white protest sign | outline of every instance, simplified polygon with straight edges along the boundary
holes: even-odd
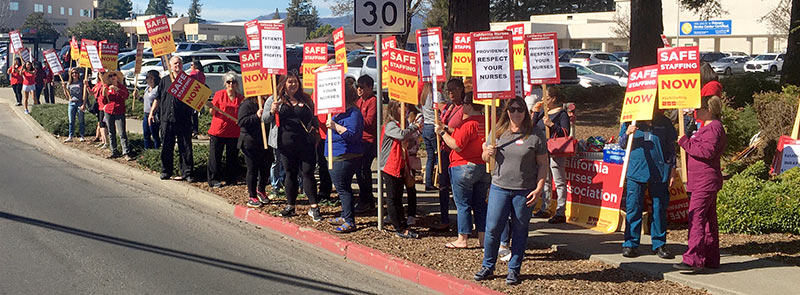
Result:
[[[11,40],[11,46],[12,52],[19,53],[24,48],[23,45],[19,31],[9,31],[9,36]]]
[[[344,86],[344,73],[342,64],[333,64],[317,68],[315,76],[316,80],[314,93],[317,99],[316,106],[316,114],[333,114],[340,113],[345,111]]]
[[[525,45],[529,79],[530,84],[560,84],[560,76],[558,56],[557,33],[539,33],[526,35]]]
[[[420,60],[419,66],[422,80],[424,82],[430,82],[432,76],[436,76],[438,82],[444,82],[446,77],[444,75],[444,69],[441,28],[435,27],[436,28],[422,29],[416,31],[417,42],[419,46],[418,52]]]
[[[60,75],[64,70],[57,56],[57,53],[52,49],[43,52],[45,58],[50,68],[54,75]]]
[[[92,69],[96,71],[101,71],[103,68],[102,62],[99,53],[98,49],[96,44],[87,44],[86,49]]]
[[[780,174],[790,169],[798,166],[798,162],[800,159],[800,145],[794,144],[788,144],[784,145],[782,153],[780,169]]]
[[[473,83],[474,97],[477,99],[501,99],[514,98],[516,95],[514,81],[511,33],[507,31],[501,31],[499,32],[480,32],[472,33],[472,47],[474,59],[473,66]]]
[[[22,60],[25,61],[33,62],[32,57],[29,50],[28,49],[23,47],[19,52],[20,55]]]
[[[260,31],[260,37],[262,60],[262,67],[270,74],[284,75],[287,73],[286,68],[286,57],[284,25],[279,23],[259,23]]]

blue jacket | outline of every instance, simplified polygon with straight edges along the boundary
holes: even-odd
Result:
[[[677,140],[677,133],[671,121],[662,114],[654,114],[651,126],[647,126],[638,124],[639,128],[634,134],[633,145],[630,155],[627,174],[627,178],[641,183],[664,183],[668,182],[672,171],[676,163],[676,155],[675,144]],[[628,136],[625,132],[630,123],[623,123],[619,135],[621,146],[625,148]]]
[[[348,130],[340,135],[334,130],[331,132],[332,136],[326,139],[325,156],[328,156],[327,140],[332,140],[332,144],[333,156],[336,157],[346,154],[354,154],[358,155],[363,154],[362,134],[364,126],[363,123],[363,117],[358,107],[351,107],[343,113],[338,114],[332,117],[332,120],[338,124],[343,126]]]

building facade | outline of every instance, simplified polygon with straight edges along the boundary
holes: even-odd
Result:
[[[214,23],[189,23],[188,17],[167,18],[176,41],[199,42],[216,44],[237,37],[245,41],[244,22]],[[144,22],[146,20],[155,17],[154,15],[141,15],[132,20],[115,20],[123,29],[128,34],[136,34],[139,40],[145,43],[145,47],[150,47]],[[285,32],[286,44],[301,43],[305,40],[306,32],[306,28],[302,27],[286,27]],[[276,22],[285,23],[285,20],[270,20],[261,22]]]
[[[29,14],[39,12],[44,13],[44,18],[50,22],[55,30],[62,32],[68,27],[76,25],[79,22],[92,20],[94,16],[94,12],[96,1],[90,0],[11,0],[0,2],[1,3],[6,2],[9,6],[6,15],[0,15],[4,19],[2,27],[15,28],[21,27]]]

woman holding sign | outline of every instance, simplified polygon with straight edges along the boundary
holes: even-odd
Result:
[[[687,190],[692,192],[689,207],[689,229],[688,248],[681,263],[673,265],[676,269],[697,271],[701,268],[718,268],[720,264],[718,229],[716,209],[717,192],[722,188],[722,178],[720,160],[727,143],[725,130],[720,120],[722,105],[720,98],[716,96],[706,96],[701,99],[701,108],[696,111],[697,119],[703,121],[703,126],[691,136],[684,136],[677,142],[686,152],[688,156],[688,173]]]
[[[13,65],[8,69],[8,75],[10,80],[10,84],[14,92],[16,100],[16,106],[22,106],[22,88],[23,84],[22,67],[22,60],[19,56],[14,59]]]
[[[402,238],[408,238],[415,239],[419,237],[419,234],[409,229],[407,220],[403,208],[402,197],[406,177],[411,177],[408,163],[407,152],[402,146],[404,140],[407,140],[421,127],[420,124],[411,124],[407,129],[400,129],[401,116],[400,103],[392,99],[387,106],[386,122],[382,129],[381,136],[381,153],[379,156],[379,162],[380,174],[386,185],[387,191],[387,200],[388,216],[392,223],[397,235]]]
[[[533,121],[540,130],[545,130],[544,127],[548,128],[552,138],[569,136],[570,124],[570,118],[563,106],[566,100],[565,96],[558,87],[549,87],[543,101],[534,105]],[[557,207],[554,216],[547,221],[552,224],[564,223],[566,220],[565,214],[566,196],[567,192],[566,183],[566,174],[565,170],[566,162],[566,158],[559,158],[551,156],[549,162],[552,178],[555,183],[555,188],[554,190],[549,179],[545,184],[545,191],[547,196],[551,196],[554,191],[557,196]],[[544,201],[540,211],[535,216],[539,218],[545,217],[546,211],[552,197]],[[542,104],[547,103],[547,117],[542,110]]]
[[[672,254],[666,249],[667,211],[670,195],[668,189],[677,174],[676,167],[676,153],[674,144],[677,139],[677,133],[671,121],[654,104],[654,112],[652,121],[639,121],[635,126],[627,122],[622,125],[619,135],[619,141],[624,149],[629,135],[634,137],[629,159],[628,170],[626,176],[626,222],[622,255],[626,257],[637,257],[641,231],[642,213],[644,206],[644,194],[647,189],[653,201],[653,212],[650,229],[652,241],[652,251],[661,258],[672,259]]]
[[[450,135],[442,123],[436,123],[436,132],[442,137],[442,141],[452,150],[449,155],[450,163],[449,167],[454,201],[457,209],[458,240],[449,242],[445,246],[452,249],[462,249],[467,247],[467,241],[473,229],[473,222],[478,233],[479,244],[483,245],[486,213],[486,196],[490,183],[490,177],[486,170],[486,163],[482,157],[482,145],[485,141],[484,128],[484,117],[481,111],[483,107],[477,104],[472,104],[472,96],[465,96],[461,106],[463,111],[461,124],[453,129]]]
[[[289,73],[279,81],[275,95],[268,98],[265,104],[270,110],[263,113],[262,120],[267,124],[274,124],[278,119],[280,123],[271,128],[269,139],[270,144],[275,143],[278,147],[281,161],[286,173],[284,183],[288,205],[279,213],[284,217],[295,216],[295,208],[299,185],[297,177],[302,176],[304,192],[308,198],[311,208],[307,213],[316,222],[323,220],[317,204],[317,183],[313,173],[316,166],[316,146],[319,142],[318,126],[319,122],[314,114],[315,108],[311,97],[300,89],[300,79],[295,73]]]
[[[215,93],[211,102],[206,102],[212,116],[212,120],[208,131],[209,139],[209,157],[207,173],[209,185],[215,188],[221,188],[223,179],[226,185],[235,184],[238,168],[238,153],[237,144],[240,133],[240,128],[235,120],[216,110],[219,110],[237,119],[239,106],[244,99],[243,95],[237,91],[238,87],[238,82],[235,72],[230,71],[224,75],[225,89],[220,90]],[[224,171],[222,167],[222,160],[223,150],[225,150],[225,157],[226,161]],[[266,200],[266,193],[263,188],[257,193]],[[263,148],[263,142],[260,148],[265,149]]]
[[[69,99],[68,112],[69,129],[68,138],[63,142],[71,142],[75,136],[75,121],[77,116],[80,136],[79,142],[84,142],[85,128],[84,114],[88,100],[83,94],[85,85],[86,82],[82,80],[78,68],[72,68],[69,72],[69,76],[68,83],[64,85],[65,93]]]
[[[364,147],[361,139],[364,126],[362,114],[355,103],[358,98],[355,88],[345,86],[345,111],[334,116],[327,120],[326,127],[332,131],[330,137],[326,138],[326,143],[331,140],[332,151],[324,150],[324,156],[328,157],[330,152],[332,152],[332,168],[330,172],[331,178],[341,201],[342,207],[341,217],[332,219],[328,222],[338,227],[333,230],[338,233],[353,232],[356,228],[354,209],[355,205],[352,187],[353,178],[361,167],[363,159]],[[326,166],[319,169],[327,169]]]
[[[29,98],[33,97],[36,89],[36,78],[37,72],[35,68],[31,62],[26,61],[21,71],[22,81],[22,91],[24,98],[24,104],[25,114],[29,114],[28,102]],[[34,104],[38,104],[38,100],[36,100]]]
[[[109,147],[112,153],[109,158],[116,158],[121,156],[116,149],[117,145],[117,135],[119,135],[119,139],[121,146],[122,154],[127,162],[133,160],[130,154],[130,147],[128,143],[126,128],[126,120],[125,116],[126,106],[125,100],[130,96],[127,88],[121,83],[122,75],[119,71],[108,71],[100,75],[100,82],[96,88],[95,96],[98,100],[103,102],[102,107],[99,111],[104,112],[104,118],[109,134],[110,143]]]
[[[247,168],[246,181],[249,196],[247,206],[253,208],[261,207],[265,203],[269,201],[265,192],[269,176],[268,168],[270,167],[272,159],[272,149],[268,150],[264,145],[260,119],[264,110],[259,108],[257,97],[251,97],[244,100],[239,104],[237,114],[238,119],[236,123],[240,128],[237,143],[237,147],[243,151]],[[237,156],[234,161],[239,161]],[[241,100],[237,98],[234,100]]]
[[[510,285],[518,283],[522,259],[527,245],[528,227],[532,214],[533,207],[542,193],[547,175],[548,164],[546,142],[543,131],[533,126],[524,98],[518,97],[508,102],[495,130],[496,145],[483,144],[482,159],[488,161],[495,156],[496,166],[492,173],[492,182],[489,192],[486,225],[486,234],[484,242],[484,257],[481,269],[473,278],[479,281],[489,278],[493,274],[498,256],[498,252],[501,242],[501,235],[506,227],[510,227],[511,245],[511,258],[508,264],[508,272],[506,283]],[[511,216],[511,223],[507,222]]]

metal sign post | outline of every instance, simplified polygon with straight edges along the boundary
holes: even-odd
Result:
[[[377,205],[378,229],[383,231],[383,184],[380,169],[380,157],[382,144],[380,140],[381,138],[380,133],[376,141],[378,165],[377,174]],[[381,131],[382,121],[382,110],[383,106],[382,99],[382,87],[380,87],[380,81],[382,81],[382,69],[377,71],[377,81],[379,81],[379,86],[377,90],[376,99],[377,109],[376,107],[377,125],[377,129]],[[376,57],[377,61],[376,65],[382,65],[381,59],[382,45],[382,37],[380,34],[376,34]]]

